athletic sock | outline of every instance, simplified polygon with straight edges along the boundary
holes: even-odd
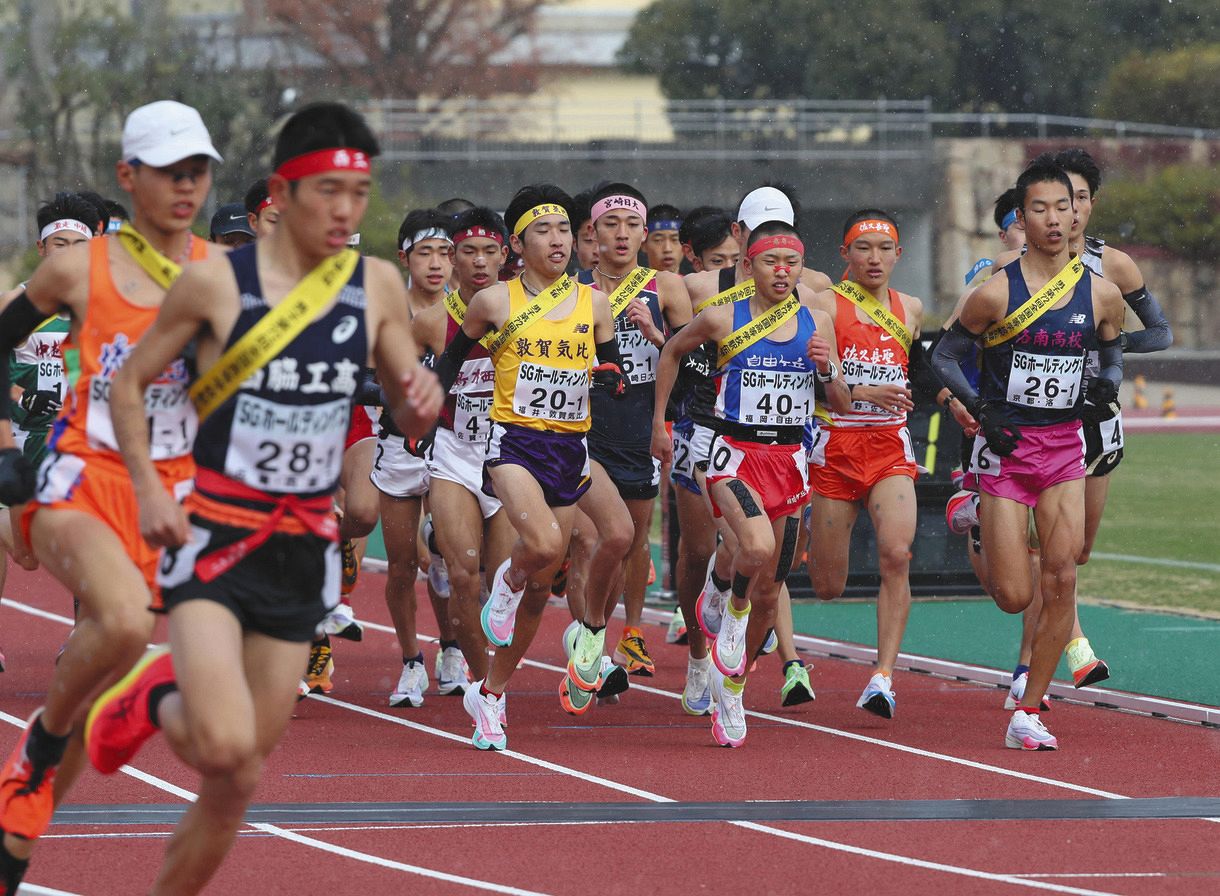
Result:
[[[598,626],[591,625],[587,623],[583,623],[584,625],[592,634],[596,635],[604,630],[606,628],[605,624]]]
[[[730,581],[717,575],[714,568],[710,575],[711,584],[719,591],[727,591],[730,587]]]
[[[440,649],[442,650],[453,648],[458,648],[460,644],[455,640],[449,640],[441,639],[439,642]]]
[[[740,695],[744,690],[744,682],[739,683],[734,681],[726,675],[723,680],[723,687],[735,695]]]
[[[748,602],[745,608],[739,610],[730,602],[727,607],[728,612],[738,619],[745,618],[749,614],[751,607]]]
[[[403,665],[405,666],[411,663],[417,663],[422,665],[424,661],[422,650],[414,657],[409,658],[404,656],[403,659]]]
[[[57,736],[46,731],[40,714],[31,725],[29,737],[27,741],[26,751],[31,762],[44,768],[58,765],[62,760],[70,735]]]
[[[486,685],[485,681],[480,684],[479,693],[484,696],[494,696],[497,700],[502,696],[502,692],[498,693],[490,690]]]
[[[1030,667],[1024,664],[1020,664],[1015,667],[1012,676],[1014,681],[1024,674],[1028,674]]]
[[[739,573],[735,573],[732,588],[732,595],[744,600],[750,583],[750,577]]]
[[[156,686],[151,689],[148,696],[148,711],[150,722],[158,729],[162,728],[159,717],[159,710],[161,702],[168,695],[179,690],[176,682],[168,682]]]

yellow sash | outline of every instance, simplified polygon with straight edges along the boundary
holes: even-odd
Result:
[[[697,305],[693,311],[697,314],[710,307],[731,303],[742,299],[751,298],[755,295],[755,281],[751,278],[738,285],[710,297]]]
[[[1028,327],[1059,301],[1073,288],[1080,279],[1084,271],[1084,266],[1079,257],[1073,257],[1063,269],[1027,301],[1001,321],[994,325],[983,334],[982,339],[985,348],[993,348],[1006,342]]]
[[[279,354],[334,298],[350,278],[359,260],[359,253],[349,248],[323,261],[301,280],[275,307],[271,309],[214,363],[190,388],[189,396],[195,404],[199,420],[203,421],[240,388],[245,380]]]
[[[503,350],[510,340],[526,330],[531,325],[554,309],[565,299],[572,288],[572,281],[568,275],[564,274],[536,297],[513,317],[509,319],[487,347],[489,354],[494,358]]]
[[[117,238],[135,261],[164,289],[168,289],[181,274],[181,267],[152,247],[145,238],[125,220],[117,233]]]
[[[912,342],[912,333],[890,310],[881,305],[878,299],[853,281],[845,280],[832,287],[834,291],[855,304],[899,342],[905,352],[909,354]]]
[[[451,290],[445,294],[444,301],[446,309],[455,322],[461,327],[468,307],[462,300],[457,290]],[[484,348],[488,348],[494,336],[489,332],[478,341]]]
[[[617,318],[632,300],[636,298],[650,280],[656,276],[656,271],[646,267],[637,267],[609,296],[612,318]]]
[[[753,344],[780,328],[797,313],[800,304],[794,293],[762,316],[754,319],[725,338],[718,342],[718,354],[717,365],[721,369],[734,357]]]

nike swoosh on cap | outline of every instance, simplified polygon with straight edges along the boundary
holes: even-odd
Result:
[[[246,219],[246,215],[231,215],[229,218],[230,221],[244,220]]]

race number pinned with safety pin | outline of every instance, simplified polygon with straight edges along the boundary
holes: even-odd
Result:
[[[986,476],[998,476],[1001,471],[1001,458],[988,447],[985,437],[981,434],[976,436],[972,451],[969,472]]]

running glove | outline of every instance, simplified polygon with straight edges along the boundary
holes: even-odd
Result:
[[[25,390],[18,402],[21,408],[33,417],[41,417],[58,413],[62,406],[58,390]]]
[[[1012,422],[999,403],[981,401],[970,411],[977,421],[989,449],[998,457],[1007,457],[1015,451],[1021,438],[1020,428]]]
[[[27,502],[33,497],[36,480],[35,469],[20,449],[14,447],[0,450],[0,504],[11,506]]]
[[[620,399],[625,396],[626,384],[620,368],[617,364],[606,362],[598,365],[592,369],[592,387],[607,391],[614,399]]]
[[[1082,418],[1085,422],[1096,424],[1113,418],[1120,412],[1121,408],[1118,399],[1118,387],[1109,379],[1098,377],[1092,380],[1085,394],[1086,402],[1082,410]]]

